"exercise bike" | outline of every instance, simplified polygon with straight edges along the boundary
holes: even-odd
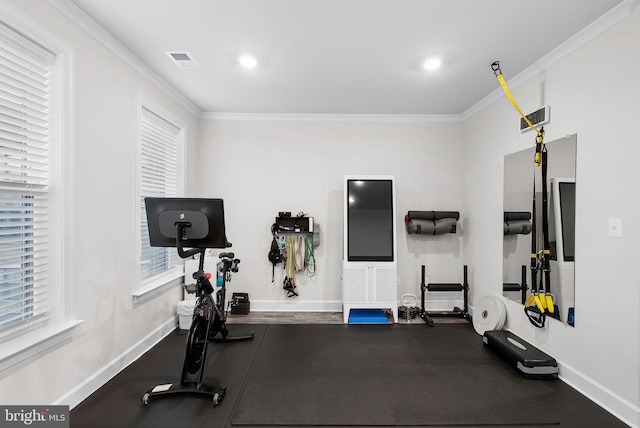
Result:
[[[221,277],[220,287],[216,293],[216,298],[213,297],[214,288],[210,280],[211,274],[204,272],[204,265],[206,248],[198,249],[184,250],[180,239],[185,233],[184,229],[189,227],[188,223],[176,223],[177,237],[177,249],[180,257],[186,258],[199,254],[199,269],[192,275],[196,282],[194,291],[187,288],[187,292],[196,292],[196,298],[192,320],[188,335],[185,357],[182,372],[180,384],[163,384],[157,385],[146,392],[142,398],[143,405],[147,405],[151,399],[169,395],[186,394],[203,397],[212,400],[214,406],[218,405],[224,397],[226,390],[226,386],[210,386],[203,383],[204,368],[206,359],[208,341],[223,342],[254,339],[254,332],[244,336],[230,337],[226,322],[225,298],[226,294],[226,283],[231,280],[231,274],[237,272],[240,261],[232,252],[224,252],[219,254],[219,261],[217,269]],[[226,247],[231,247],[231,243],[227,243]]]

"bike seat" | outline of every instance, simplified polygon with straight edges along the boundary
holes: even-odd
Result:
[[[219,256],[220,259],[228,258],[229,259],[233,259],[235,256],[233,252],[222,252],[224,253],[220,253]]]

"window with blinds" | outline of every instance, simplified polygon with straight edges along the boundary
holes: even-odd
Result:
[[[0,333],[28,321],[45,317],[49,311],[49,287],[48,274],[49,247],[48,194],[50,182],[49,169],[50,104],[51,98],[50,74],[56,55],[0,22]]]
[[[177,266],[181,266],[180,259],[175,249],[171,248],[150,247],[146,214],[144,202],[144,197],[173,197],[178,196],[180,165],[183,129],[155,113],[143,105],[140,113],[140,151],[141,237],[141,278],[144,283],[174,271]]]

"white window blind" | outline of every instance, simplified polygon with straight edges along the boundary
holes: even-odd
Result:
[[[50,72],[55,60],[55,55],[19,33],[0,23],[0,336],[22,324],[46,316],[49,311],[49,296],[48,265],[49,255],[48,238],[49,233],[48,211],[49,168],[50,102]]]
[[[144,202],[144,197],[174,197],[178,195],[179,153],[183,130],[143,106],[141,110],[140,137],[140,164],[141,216],[141,275],[143,281],[162,275],[172,270],[179,265],[180,260],[175,249],[170,248],[150,247],[146,214]]]

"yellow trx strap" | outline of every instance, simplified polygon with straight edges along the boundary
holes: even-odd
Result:
[[[535,127],[531,122],[524,114],[518,106],[513,97],[509,89],[503,76],[500,68],[499,61],[495,61],[491,66],[497,78],[500,83],[503,90],[511,103],[515,108],[531,129],[535,130],[540,138],[542,137],[542,131]]]
[[[507,85],[503,75],[500,68],[499,61],[495,61],[491,66],[501,86],[507,97],[511,103],[520,115],[530,128],[537,132],[536,144],[537,146],[535,160],[535,165],[540,167],[541,157],[541,147],[543,140],[543,131],[534,126],[528,118],[524,114],[515,101]]]
[[[537,132],[536,141],[535,166],[539,168],[542,164],[543,141],[544,130],[536,128],[518,106],[510,91],[502,74],[500,67],[499,61],[495,61],[491,67],[507,97],[513,106],[530,128]],[[541,314],[545,314],[545,310],[553,314],[554,308],[553,296],[545,291],[544,287],[532,283],[532,291],[525,302],[525,313],[527,307],[535,304]],[[534,260],[540,258],[540,260],[548,260],[550,253],[546,248],[537,252],[537,255],[533,250],[531,256],[533,269]],[[543,180],[546,180],[545,173],[547,167],[543,167]],[[544,205],[542,209],[547,209]],[[542,326],[544,325],[544,321],[542,321]]]

